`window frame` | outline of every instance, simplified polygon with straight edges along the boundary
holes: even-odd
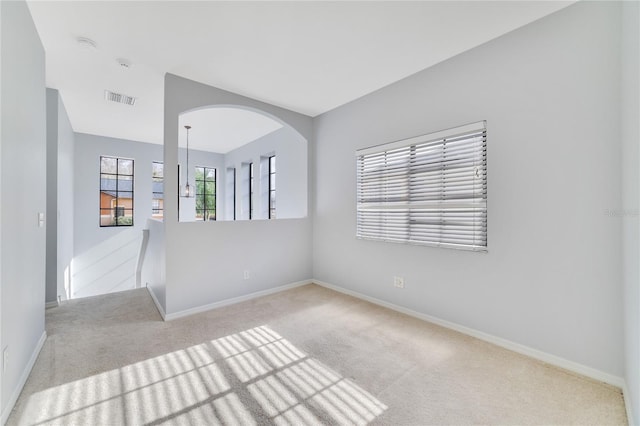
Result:
[[[153,161],[152,164],[152,210],[151,214],[153,218],[164,218],[164,163],[160,161]],[[162,175],[160,178],[153,176],[153,167],[157,164],[162,165]],[[162,182],[163,192],[158,192],[153,190],[153,186],[154,182]],[[154,208],[153,204],[155,200],[160,200],[159,205],[162,206],[158,208]],[[156,197],[157,193],[161,195],[161,197]]]
[[[487,252],[487,138],[486,121],[474,123],[421,136],[362,149],[356,151],[356,237],[362,239],[442,247],[483,252]]]
[[[197,166],[194,168],[195,174],[195,187],[196,185],[195,200],[196,204],[195,211],[195,221],[217,221],[217,169],[213,167],[201,166]],[[213,209],[207,208],[207,196],[212,196],[206,192],[206,184],[213,182],[214,185],[213,204]],[[198,210],[197,206],[198,196],[203,196],[203,208]],[[203,179],[198,179],[198,169],[203,169]],[[202,182],[203,193],[198,193],[198,182]],[[213,171],[213,180],[207,179],[208,171]],[[212,210],[213,210],[213,219],[206,214]],[[198,211],[202,210],[202,219],[198,218]]]
[[[276,158],[275,154],[268,157],[268,219],[276,219],[275,199],[276,191],[275,185],[276,171],[275,162]],[[272,183],[272,176],[274,181],[272,185]]]
[[[108,155],[100,155],[99,160],[99,228],[122,227],[134,226],[135,222],[134,218],[135,214],[135,160],[132,158],[119,157]],[[116,185],[115,191],[115,206],[108,208],[102,208],[102,195],[103,191],[109,191],[109,188],[103,188],[103,175],[114,176]],[[119,191],[119,176],[131,176],[131,191]],[[116,164],[115,173],[110,173],[104,172],[102,167],[103,159],[111,159],[116,160]],[[127,208],[123,206],[118,205],[118,200],[122,197],[118,196],[120,192],[131,194],[131,207]],[[104,210],[113,211],[114,223],[109,225],[102,224],[102,214]],[[120,174],[119,161],[131,161],[131,174]],[[125,211],[131,211],[131,223],[118,223],[117,217],[126,217]],[[122,216],[118,213],[122,211]]]
[[[255,163],[252,162],[248,163],[249,177],[249,191],[248,195],[249,199],[249,220],[252,220],[254,215],[253,216],[254,205],[253,201],[254,189],[254,164]]]
[[[236,189],[237,175],[236,169],[237,168],[233,167],[233,188],[232,192],[233,196],[233,221],[237,220],[236,217],[237,193]]]

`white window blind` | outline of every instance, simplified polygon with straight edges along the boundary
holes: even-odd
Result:
[[[487,189],[486,158],[486,123],[483,121],[444,131],[357,151],[357,238],[420,244],[479,251],[487,251]]]

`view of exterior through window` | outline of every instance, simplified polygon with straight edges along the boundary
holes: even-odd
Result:
[[[121,226],[133,226],[134,166],[134,160],[102,156],[100,158],[100,227]]]
[[[269,193],[269,219],[276,219],[276,197],[275,199],[276,191],[276,185],[275,181],[276,175],[276,159],[275,155],[270,157],[269,158],[269,183],[268,187]]]
[[[161,219],[163,216],[164,199],[163,180],[163,162],[152,162],[152,217]]]
[[[196,220],[202,220],[207,221],[212,220],[216,220],[216,168],[199,167],[195,167],[196,197]]]
[[[134,184],[134,159],[100,156],[100,227],[133,226]],[[217,169],[198,165],[195,169],[195,220],[212,221],[217,220]],[[260,175],[261,210],[260,217],[268,214],[269,219],[276,219],[276,155],[261,158]],[[151,218],[164,219],[164,162],[152,162],[151,179]],[[247,182],[241,182],[246,189],[242,196],[248,198],[248,219],[255,219],[255,172],[254,163],[245,163]],[[232,205],[225,207],[230,220],[236,220],[236,168],[228,168],[226,172],[227,195],[223,201]],[[268,211],[263,204],[268,202]],[[265,165],[268,169],[264,170]]]

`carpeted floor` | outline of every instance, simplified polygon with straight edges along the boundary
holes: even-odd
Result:
[[[387,425],[470,424],[557,424],[626,425],[625,409],[619,389],[561,370],[470,337],[313,285],[309,285],[167,323],[163,322],[145,288],[75,301],[47,311],[47,340],[7,425],[234,424],[383,424]]]

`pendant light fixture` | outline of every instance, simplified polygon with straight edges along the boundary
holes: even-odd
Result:
[[[189,133],[191,126],[185,124],[185,128],[187,132],[186,143],[186,183],[183,187],[181,192],[181,196],[190,198],[195,196],[195,190],[194,186],[190,185],[189,180]]]

